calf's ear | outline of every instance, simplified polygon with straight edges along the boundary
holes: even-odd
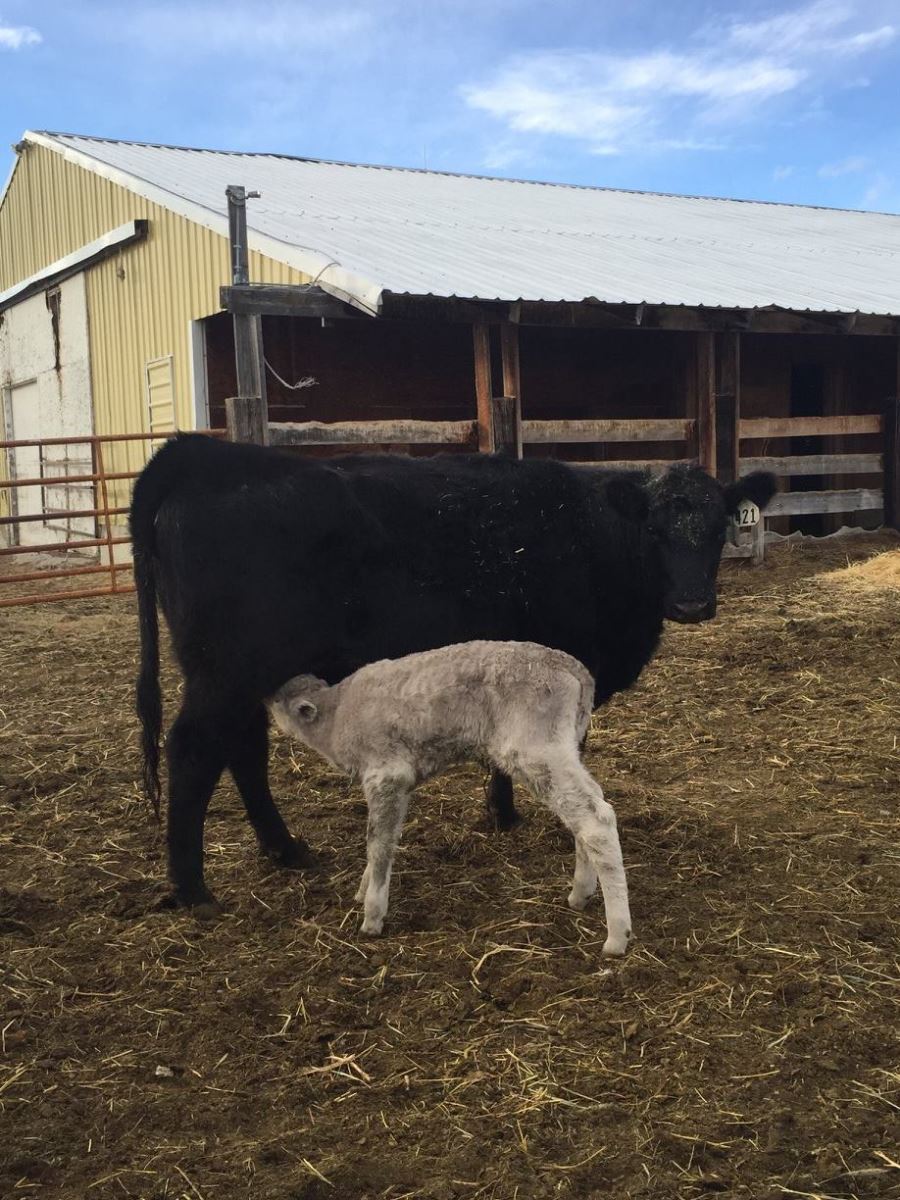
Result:
[[[649,513],[649,506],[646,493],[643,488],[638,482],[624,478],[617,478],[610,481],[606,486],[606,494],[613,509],[620,515],[631,521],[640,522],[645,521]]]
[[[756,471],[729,485],[723,490],[727,512],[732,516],[736,513],[742,501],[749,500],[763,511],[778,490],[776,477],[768,472]]]
[[[306,723],[311,723],[317,718],[318,714],[317,706],[311,701],[307,699],[299,699],[292,705],[292,713],[295,718],[301,722]]]

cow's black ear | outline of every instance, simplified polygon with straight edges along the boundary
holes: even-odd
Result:
[[[727,513],[732,516],[736,513],[742,501],[750,500],[762,511],[778,490],[776,477],[768,472],[756,471],[727,486],[724,493]]]
[[[649,504],[645,490],[638,482],[624,478],[618,478],[610,481],[606,487],[606,493],[613,509],[620,515],[631,521],[640,522],[645,521],[649,513]]]

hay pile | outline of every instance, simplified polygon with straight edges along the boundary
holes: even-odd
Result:
[[[725,565],[719,621],[671,631],[639,685],[596,717],[587,760],[618,811],[638,942],[622,964],[599,961],[605,933],[599,904],[574,915],[564,905],[573,856],[567,836],[545,811],[523,803],[527,822],[503,837],[482,828],[480,773],[465,767],[422,790],[398,856],[389,930],[379,942],[360,940],[352,898],[364,858],[362,799],[338,775],[277,741],[272,778],[288,822],[320,851],[326,871],[310,878],[272,872],[259,858],[231,787],[221,788],[207,827],[208,878],[228,912],[213,925],[156,909],[164,873],[162,840],[139,793],[131,688],[137,644],[132,599],[71,603],[4,614],[0,659],[0,939],[0,1196],[216,1200],[508,1200],[650,1198],[900,1197],[900,1069],[898,696],[900,680],[900,593],[893,587],[833,587],[834,577],[877,570],[893,541],[862,537],[845,546],[778,546],[764,569]],[[166,669],[168,715],[177,701],[177,675]]]

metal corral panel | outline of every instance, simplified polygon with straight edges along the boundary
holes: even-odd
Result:
[[[221,153],[62,135],[26,135],[213,228],[223,229],[226,185],[236,182],[263,194],[248,206],[251,245],[310,274],[322,286],[375,312],[382,292],[508,300],[598,301],[737,308],[777,307],[799,310],[900,314],[900,216],[767,203],[661,195],[333,163],[271,155]]]

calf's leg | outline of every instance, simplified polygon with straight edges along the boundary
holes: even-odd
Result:
[[[582,907],[592,890],[590,876],[592,872],[598,878],[603,894],[608,935],[602,951],[607,955],[622,955],[626,951],[632,932],[627,886],[614,811],[606,801],[600,786],[583,766],[573,748],[571,754],[559,752],[541,763],[534,763],[522,769],[531,791],[554,811],[576,837],[576,869],[569,901],[576,900],[574,907]]]
[[[363,934],[376,935],[381,934],[388,906],[389,888],[394,853],[399,840],[414,781],[412,773],[401,767],[397,769],[386,769],[370,773],[362,781],[368,807],[367,838],[367,866],[356,897],[364,902],[364,919],[360,929]]]
[[[306,869],[316,866],[316,858],[309,846],[302,838],[294,839],[288,830],[271,794],[268,777],[268,719],[264,706],[258,704],[253,709],[242,731],[236,736],[228,758],[228,766],[240,794],[262,850],[276,865],[293,869]]]

